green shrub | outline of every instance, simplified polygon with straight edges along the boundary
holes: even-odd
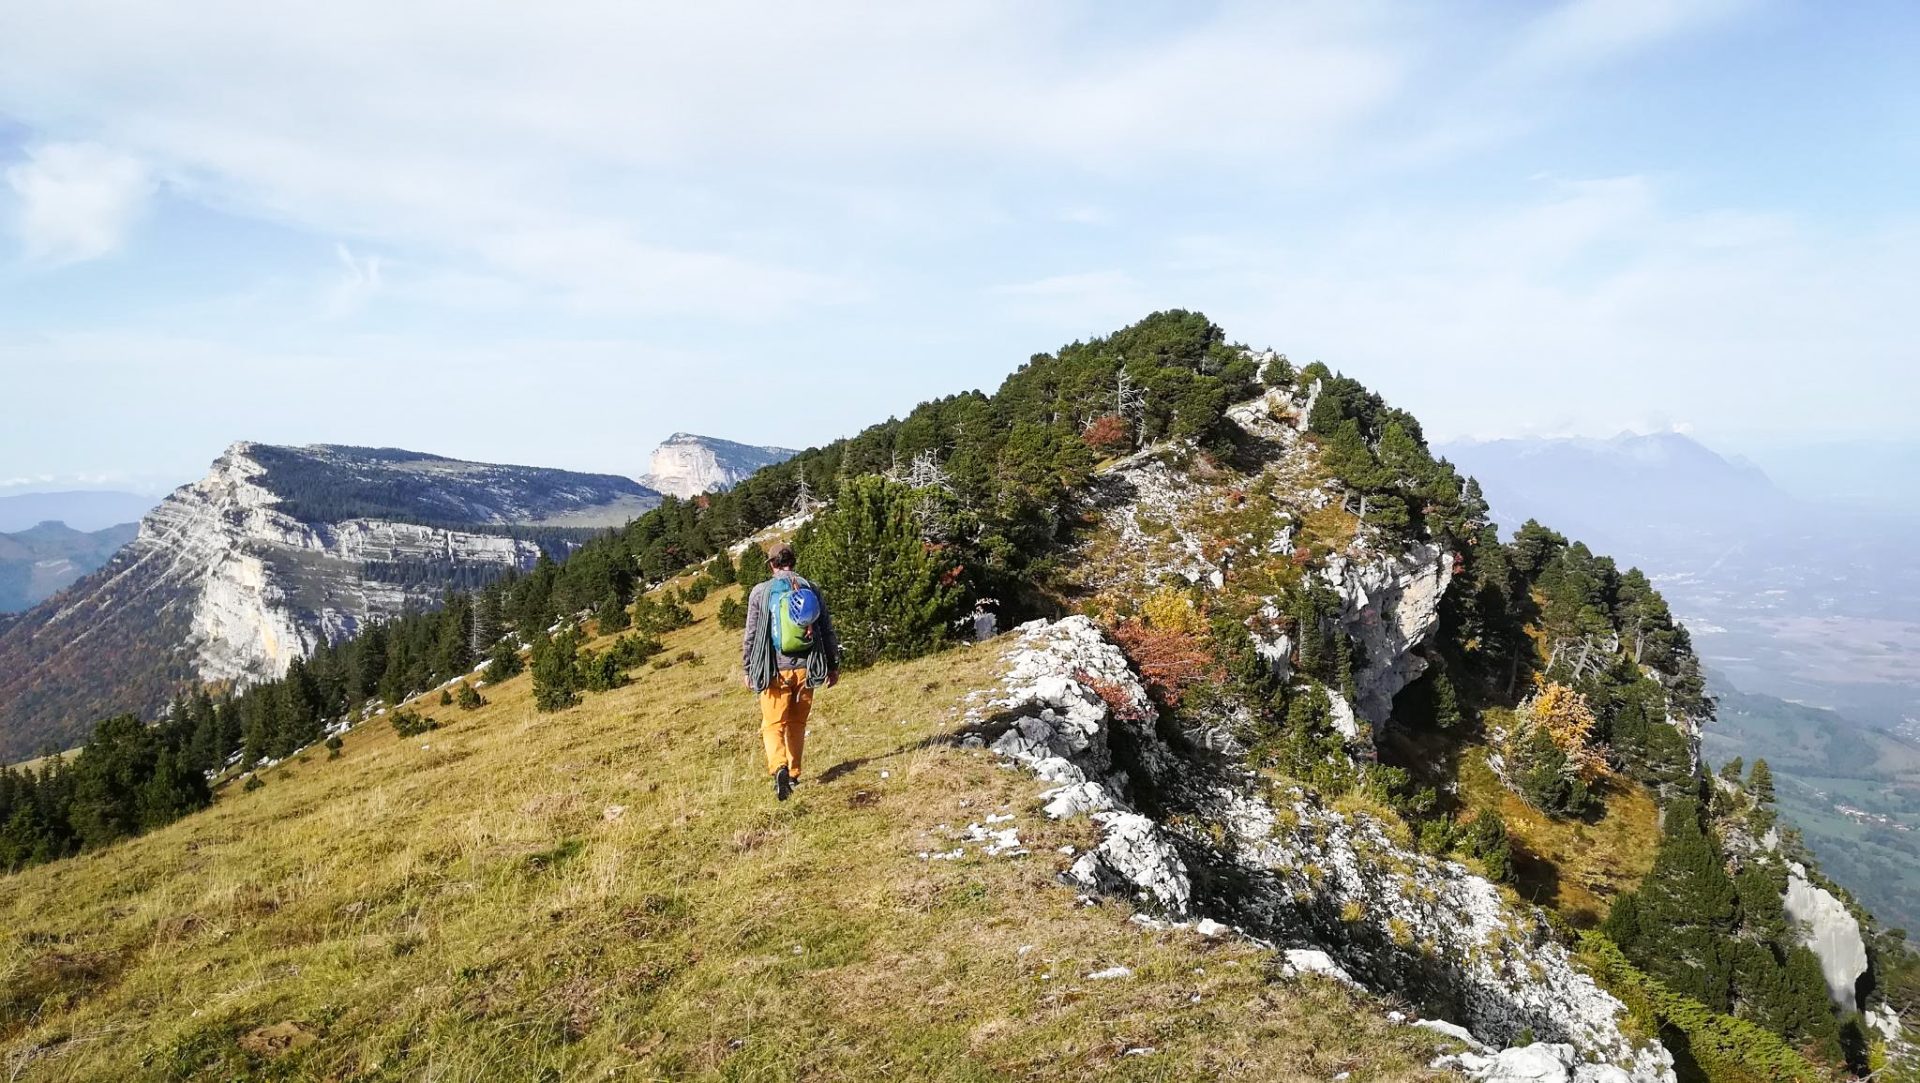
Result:
[[[325,746],[329,751],[328,759],[336,759],[341,757],[344,743],[342,738],[338,735],[334,735],[327,738]]]
[[[503,639],[494,645],[487,665],[482,674],[483,679],[490,684],[498,684],[519,674],[524,669],[524,663],[517,649],[510,640]]]
[[[659,640],[650,636],[629,635],[620,636],[608,649],[607,656],[613,659],[623,668],[629,668],[642,663],[660,653],[664,648]]]
[[[252,792],[262,788],[267,784],[256,774],[250,774],[242,787],[243,792]]]
[[[437,727],[437,723],[408,708],[396,708],[389,717],[390,724],[398,736],[405,738],[419,735]]]
[[[670,597],[642,596],[635,605],[633,615],[633,626],[641,633],[652,636],[661,635],[691,625],[694,619],[690,609]]]
[[[610,596],[595,610],[594,617],[599,634],[610,634],[624,630],[632,625],[632,617],[625,603],[617,596]]]
[[[684,599],[691,603],[698,603],[704,601],[712,588],[712,584],[708,579],[701,577],[694,580],[684,592]]]
[[[743,599],[737,596],[731,596],[722,600],[718,610],[717,619],[724,628],[743,629],[746,621],[747,607]]]
[[[454,702],[453,696],[451,690],[443,689],[440,694],[438,703],[442,706],[452,706]]]
[[[469,683],[462,680],[454,697],[455,704],[462,710],[475,710],[485,705],[488,701]]]
[[[582,655],[579,662],[581,686],[585,691],[598,693],[612,690],[630,682],[625,665],[610,651],[602,654],[588,653]]]
[[[1511,845],[1504,820],[1494,810],[1486,809],[1477,813],[1474,819],[1460,832],[1458,844],[1464,853],[1480,862],[1485,876],[1497,882],[1511,881],[1513,874]]]

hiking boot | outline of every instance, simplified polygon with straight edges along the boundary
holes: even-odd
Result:
[[[787,801],[793,789],[793,782],[787,766],[781,765],[773,776],[774,790],[776,799],[780,801]]]

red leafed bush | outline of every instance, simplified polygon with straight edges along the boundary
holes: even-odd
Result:
[[[1106,415],[1095,419],[1088,425],[1083,435],[1085,442],[1095,450],[1107,454],[1117,454],[1132,449],[1132,432],[1126,420],[1118,415]]]
[[[1096,677],[1082,669],[1074,674],[1076,680],[1094,692],[1106,703],[1114,718],[1129,721],[1145,721],[1152,717],[1150,713],[1135,702],[1123,685]]]
[[[1139,671],[1151,696],[1166,707],[1176,707],[1187,689],[1202,682],[1220,679],[1215,661],[1201,636],[1185,630],[1151,627],[1137,620],[1123,620],[1111,629],[1111,636]]]

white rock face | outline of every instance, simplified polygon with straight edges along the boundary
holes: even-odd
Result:
[[[540,552],[536,543],[482,530],[505,525],[584,526],[623,522],[658,500],[628,478],[458,461],[396,450],[334,447],[280,448],[241,442],[229,447],[203,479],[178,489],[143,519],[137,535],[110,565],[62,598],[63,611],[47,620],[80,650],[98,628],[124,652],[128,641],[141,642],[143,624],[162,629],[142,649],[170,653],[184,637],[190,640],[191,664],[202,679],[249,682],[276,677],[321,643],[349,636],[366,621],[436,604],[451,576],[529,568]],[[351,517],[322,521],[268,486],[271,481],[318,508],[392,507],[392,517]],[[442,518],[472,525],[472,529],[419,525]],[[147,663],[115,653],[113,660]]]
[[[1865,945],[1858,922],[1836,896],[1808,881],[1804,866],[1796,863],[1790,866],[1785,908],[1788,915],[1801,925],[1801,940],[1818,956],[1831,998],[1836,1006],[1847,1013],[1856,1010],[1856,987],[1868,964]]]
[[[132,547],[137,556],[169,561],[165,574],[188,584],[198,670],[203,679],[248,681],[278,677],[295,657],[304,657],[322,642],[350,635],[368,618],[394,616],[407,607],[433,604],[442,589],[432,582],[409,588],[364,578],[360,571],[371,562],[444,562],[454,565],[528,569],[539,552],[530,541],[380,520],[354,519],[334,524],[309,524],[277,510],[282,499],[256,482],[266,470],[249,455],[251,445],[237,444],[218,460],[209,476],[174,493],[146,518]]]
[[[660,492],[686,498],[730,488],[760,468],[790,459],[796,452],[784,448],[751,446],[724,440],[676,432],[654,450],[651,459],[649,472],[640,479],[642,483]]]
[[[1453,576],[1453,555],[1436,545],[1422,544],[1403,554],[1359,562],[1337,554],[1331,557],[1322,578],[1342,596],[1342,622],[1346,631],[1359,647],[1363,665],[1355,675],[1358,694],[1355,712],[1377,728],[1389,719],[1394,697],[1427,670],[1427,660],[1413,649],[1427,641],[1438,628],[1440,603]]]
[[[1637,1045],[1620,1030],[1626,1008],[1579,970],[1537,910],[1509,908],[1496,886],[1459,865],[1400,849],[1370,817],[1343,815],[1296,789],[1275,805],[1260,788],[1231,775],[1210,775],[1182,761],[1149,724],[1151,703],[1120,653],[1085,616],[1020,626],[1000,694],[972,716],[980,728],[1001,727],[992,750],[1058,785],[1042,795],[1050,815],[1073,815],[1089,808],[1104,831],[1102,841],[1070,866],[1063,878],[1083,889],[1126,896],[1179,922],[1206,918],[1287,947],[1283,970],[1344,975],[1367,988],[1424,1001],[1444,1000],[1476,1039],[1497,1047],[1528,1030],[1567,1051],[1550,1050],[1561,1079],[1671,1081],[1671,1058],[1659,1045]],[[1206,820],[1229,835],[1224,845],[1197,829],[1173,830],[1138,809],[1131,790],[1145,777],[1162,792],[1178,788]],[[1241,885],[1231,899],[1210,899],[1196,890],[1195,858]],[[1537,1051],[1497,1062],[1513,1069],[1547,1063]],[[1116,747],[1128,750],[1128,763],[1116,763]],[[1127,739],[1117,746],[1111,736],[1124,727]]]
[[[1561,1043],[1537,1043],[1529,1046],[1508,1049],[1489,1055],[1472,1052],[1441,1058],[1437,1066],[1458,1068],[1470,1079],[1487,1083],[1629,1083],[1634,1077],[1616,1066],[1581,1062],[1572,1046]]]

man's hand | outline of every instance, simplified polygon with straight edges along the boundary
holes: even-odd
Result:
[[[826,683],[827,687],[832,688],[837,684],[840,675],[838,669],[831,669],[828,674]]]

